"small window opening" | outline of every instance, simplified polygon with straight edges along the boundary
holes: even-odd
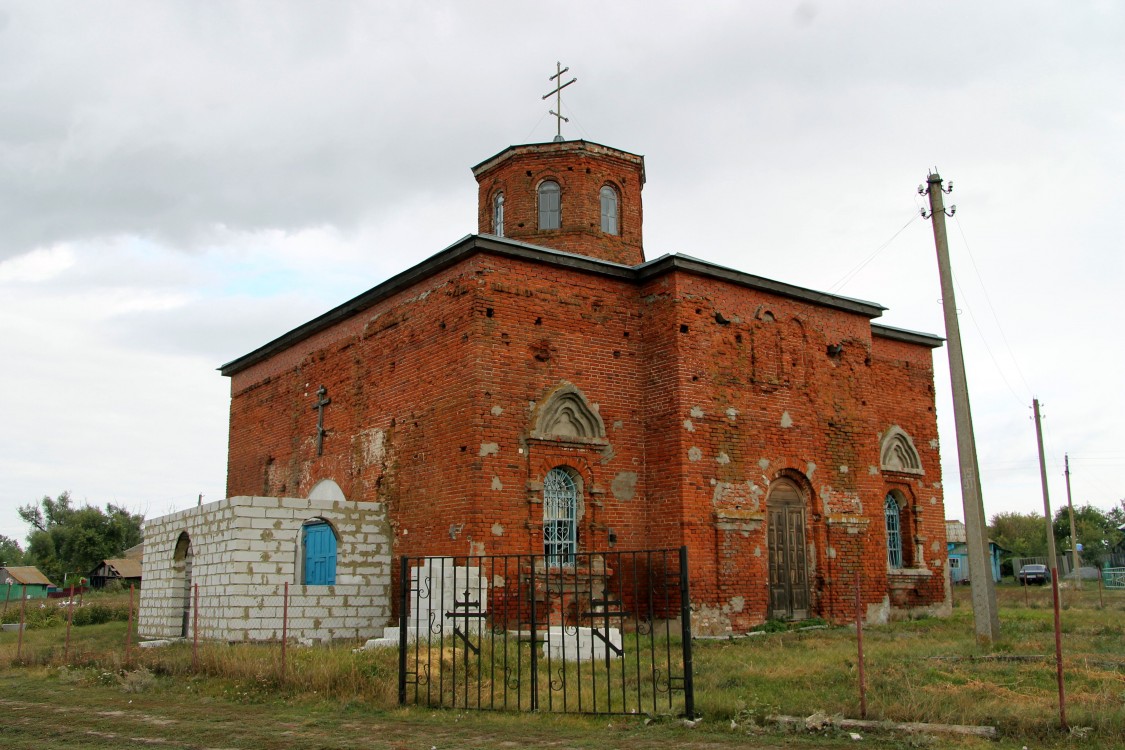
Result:
[[[559,229],[561,225],[561,211],[560,188],[557,182],[546,180],[540,184],[538,192],[539,204],[539,230],[550,230]]]
[[[617,191],[609,185],[601,187],[600,194],[601,216],[601,231],[606,234],[620,235],[619,226],[618,197]]]
[[[504,237],[504,196],[502,192],[498,192],[493,199],[493,234],[500,237]]]

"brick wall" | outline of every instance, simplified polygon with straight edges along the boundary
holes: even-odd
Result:
[[[233,377],[229,493],[306,495],[320,479],[335,479],[349,499],[385,505],[397,554],[464,555],[542,550],[542,481],[551,467],[569,465],[583,486],[578,535],[581,550],[688,546],[699,630],[744,630],[768,617],[766,503],[770,487],[785,477],[807,495],[807,552],[812,613],[839,620],[854,616],[854,572],[861,571],[864,603],[873,619],[944,602],[945,544],[930,349],[922,345],[874,335],[867,317],[710,276],[674,270],[638,283],[631,275],[501,253],[479,252],[379,302],[373,307]],[[604,438],[581,440],[534,436],[533,428],[543,402],[567,383],[576,387],[604,424]],[[912,574],[890,585],[882,501],[891,489],[905,497]],[[917,448],[923,473],[885,472],[880,465],[881,440],[893,426],[908,434]],[[328,389],[323,456],[316,456],[315,391],[322,384]]]
[[[474,172],[479,185],[478,224],[480,233],[493,233],[493,202],[496,194],[502,191],[505,201],[504,236],[535,244],[633,266],[643,262],[642,230],[643,210],[641,197],[644,181],[643,157],[584,141],[565,141],[512,147],[475,167]],[[553,230],[539,230],[538,187],[544,180],[552,180],[559,184],[561,192],[561,227]],[[610,185],[618,195],[619,234],[601,232],[600,188]]]

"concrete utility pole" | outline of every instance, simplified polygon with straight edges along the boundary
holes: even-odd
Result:
[[[1076,587],[1081,589],[1082,583],[1078,545],[1078,541],[1072,502],[1068,454],[1064,454],[1066,483],[1070,530],[1072,550],[1072,557],[1073,569],[1075,576]]]
[[[946,234],[942,181],[936,172],[928,175],[927,186],[919,188],[919,192],[929,196],[930,213],[922,212],[923,218],[931,218],[937,253],[947,341],[966,532],[966,540],[976,636],[979,643],[990,644],[1000,636],[998,612],[986,532],[986,522],[979,479],[979,472],[964,363]]]

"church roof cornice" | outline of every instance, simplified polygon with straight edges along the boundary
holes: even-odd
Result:
[[[221,375],[232,376],[374,306],[383,300],[420,282],[480,252],[486,252],[639,283],[668,273],[687,272],[790,298],[820,307],[825,307],[872,318],[879,317],[886,308],[874,303],[812,290],[734,270],[681,254],[665,255],[637,266],[626,265],[490,235],[467,235],[440,252],[244,355],[220,366]],[[942,340],[931,335],[872,325],[873,333],[888,338],[931,346],[939,346]]]
[[[873,336],[912,344],[916,344],[933,348],[941,347],[946,339],[932,334],[891,327],[873,323],[871,327]]]
[[[667,254],[635,267],[641,280],[674,271],[684,271],[723,280],[742,286],[772,293],[820,306],[858,314],[871,318],[879,317],[886,308],[876,303],[813,290],[735,270],[682,254]]]
[[[514,156],[522,154],[545,154],[586,153],[612,157],[639,165],[641,184],[645,183],[644,160],[643,156],[587,140],[580,140],[555,141],[539,143],[512,145],[471,168],[472,173],[477,177],[487,172]]]

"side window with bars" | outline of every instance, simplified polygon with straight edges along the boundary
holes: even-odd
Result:
[[[903,567],[903,557],[901,523],[901,511],[898,503],[892,494],[887,494],[885,501],[885,517],[888,566],[893,569],[899,569]]]
[[[578,489],[573,477],[564,468],[554,468],[547,475],[544,482],[543,513],[543,528],[544,552],[549,566],[565,566],[574,564],[576,550]]]

